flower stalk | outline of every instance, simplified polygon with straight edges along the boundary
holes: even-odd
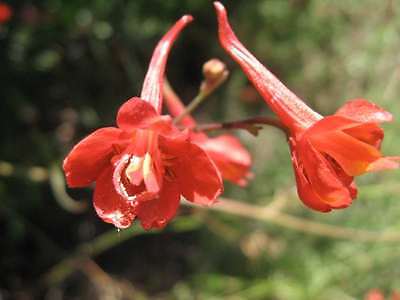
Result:
[[[200,86],[199,92],[192,101],[188,104],[183,112],[174,119],[174,124],[179,124],[185,117],[195,111],[200,104],[222,84],[227,78],[229,74],[228,70],[226,68],[225,64],[220,61],[216,59],[211,59],[203,65],[203,71],[204,79]]]

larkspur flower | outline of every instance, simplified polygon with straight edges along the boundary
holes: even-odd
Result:
[[[226,11],[223,5],[218,2],[214,2],[218,19],[219,35],[220,43],[225,50],[239,65],[269,106],[276,114],[280,120],[289,130],[289,142],[299,198],[310,208],[324,212],[349,206],[356,197],[357,191],[353,178],[364,173],[386,169],[398,168],[398,157],[383,157],[380,151],[380,147],[384,134],[378,123],[392,121],[392,115],[376,105],[362,99],[356,99],[348,102],[332,116],[323,117],[308,106],[282,83],[246,49],[238,39],[229,24]]]
[[[140,98],[134,97],[126,101],[119,109],[116,120],[117,126],[98,129],[76,145],[64,160],[63,167],[69,187],[83,187],[95,182],[94,205],[97,214],[106,222],[114,224],[117,228],[127,228],[135,218],[140,219],[142,226],[146,229],[163,227],[174,217],[179,206],[181,196],[192,202],[205,205],[212,204],[223,189],[221,176],[214,163],[202,149],[191,141],[188,131],[181,132],[173,125],[171,116],[161,116],[163,79],[168,55],[174,41],[185,26],[192,20],[192,16],[183,16],[164,36],[155,48],[144,82]]]

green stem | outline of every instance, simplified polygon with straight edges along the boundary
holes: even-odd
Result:
[[[210,93],[205,93],[200,91],[198,95],[186,106],[185,111],[174,119],[174,124],[178,124],[182,121],[184,117],[191,114],[206,98],[209,94]]]
[[[243,129],[249,131],[252,135],[257,135],[259,130],[261,129],[260,125],[267,125],[272,126],[281,130],[287,135],[289,135],[289,131],[278,119],[269,117],[263,117],[255,117],[242,120],[220,123],[215,123],[199,125],[194,128],[198,131],[209,131],[229,129]]]
[[[174,119],[174,124],[179,124],[185,116],[190,115],[208,96],[215,90],[226,80],[227,76],[221,76],[218,81],[212,82],[207,82],[205,79],[201,85],[200,90],[198,94],[189,104],[186,108],[185,111]]]

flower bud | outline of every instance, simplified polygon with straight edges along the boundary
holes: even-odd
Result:
[[[221,61],[217,59],[212,59],[208,61],[203,65],[203,74],[204,76],[206,81],[208,81],[213,82],[218,80],[221,78],[226,76],[227,72],[226,65]]]
[[[208,61],[203,65],[203,69],[204,81],[203,81],[200,89],[204,92],[209,93],[221,84],[227,77],[229,73],[224,63],[218,59],[213,58]]]

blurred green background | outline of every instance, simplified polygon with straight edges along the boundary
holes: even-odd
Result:
[[[201,67],[210,58],[217,57],[226,62],[231,73],[227,82],[194,113],[201,122],[229,120],[270,113],[240,70],[217,44],[215,13],[210,0],[118,0],[64,1],[60,0],[22,1],[8,1],[14,13],[11,19],[0,26],[0,124],[1,128],[0,173],[0,299],[303,299],[362,299],[369,289],[378,288],[387,294],[400,288],[400,242],[360,241],[358,233],[350,233],[346,239],[314,234],[289,227],[287,219],[257,220],[220,212],[183,207],[179,218],[164,230],[144,233],[136,223],[131,229],[119,232],[98,218],[91,206],[91,189],[66,191],[77,201],[68,198],[59,168],[63,158],[75,143],[96,128],[114,124],[115,113],[123,101],[139,92],[152,51],[160,36],[184,13],[194,14],[195,22],[186,29],[172,50],[167,71],[170,82],[186,103],[195,96],[202,78]],[[400,101],[400,2],[395,0],[338,1],[334,0],[237,0],[225,1],[233,27],[244,44],[266,65],[314,108],[324,114],[331,114],[347,99],[364,97],[391,111],[397,117],[393,123],[385,125],[384,152],[389,155],[399,154]],[[378,232],[400,231],[399,171],[367,175],[358,179],[360,196],[350,208],[328,214],[314,213],[302,206],[296,196],[288,149],[284,136],[275,129],[266,127],[257,139],[245,132],[235,132],[249,148],[253,156],[255,178],[245,190],[226,183],[226,196],[254,205],[271,205],[301,220]]]

